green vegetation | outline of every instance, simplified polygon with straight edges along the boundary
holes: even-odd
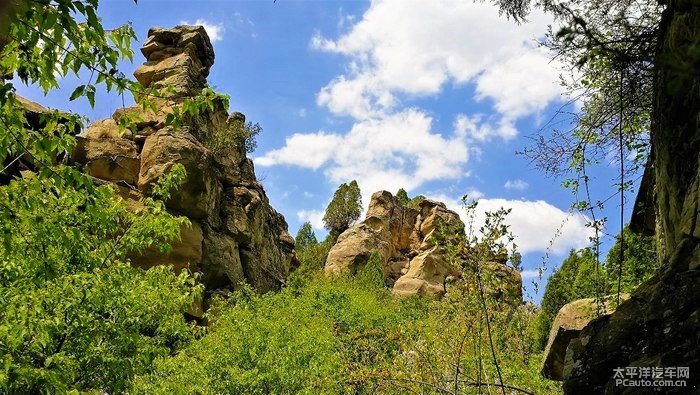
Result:
[[[253,153],[257,147],[257,141],[256,137],[263,131],[261,126],[257,123],[247,122],[236,120],[228,123],[228,128],[217,129],[213,130],[211,135],[205,143],[206,147],[216,153],[228,153],[234,147],[243,146],[245,153]]]
[[[318,242],[310,222],[304,222],[299,230],[295,239],[295,248],[298,250],[304,250],[308,248],[312,247],[318,244]]]
[[[193,276],[160,266],[145,270],[130,266],[128,256],[154,247],[165,251],[187,221],[169,214],[163,203],[186,175],[177,166],[154,187],[152,196],[139,200],[139,211],[131,211],[114,186],[96,185],[91,178],[62,163],[76,145],[74,133],[82,121],[76,116],[51,112],[39,116],[40,124],[30,127],[11,82],[0,81],[0,161],[4,164],[22,156],[34,165],[33,170],[0,185],[0,354],[4,363],[0,375],[0,393],[65,393],[71,391],[115,393],[314,393],[472,393],[525,390],[537,393],[559,393],[558,384],[539,377],[540,350],[554,315],[563,304],[579,298],[616,292],[620,245],[613,247],[604,265],[597,267],[591,250],[573,251],[549,280],[538,316],[525,306],[509,304],[487,292],[495,286],[479,265],[503,251],[512,238],[503,220],[506,211],[489,214],[481,236],[457,240],[449,228],[436,233],[463,279],[449,283],[447,296],[438,302],[422,298],[393,298],[385,287],[379,256],[375,253],[354,278],[327,278],[320,273],[334,239],[360,218],[362,205],[357,182],[340,185],[323,218],[330,238],[319,244],[308,222],[296,236],[300,266],[281,292],[260,295],[245,287],[224,299],[213,299],[205,320],[210,325],[205,328],[186,321],[183,315],[202,294]],[[105,32],[96,14],[97,0],[18,3],[0,37],[0,76],[13,76],[48,91],[59,88],[60,77],[90,72],[89,82],[74,89],[71,100],[86,100],[93,107],[98,86],[120,94],[132,93],[143,108],[155,106],[148,99],[163,92],[147,91],[118,72],[119,60],[134,57],[130,44],[135,35],[129,24]],[[576,133],[580,141],[607,147],[612,143],[614,118],[606,118],[601,125],[586,125],[611,102],[595,101],[608,95],[617,66],[605,60],[587,63],[583,76],[601,76],[580,82],[597,94],[587,103],[583,126],[602,133]],[[626,232],[621,281],[621,292],[627,292],[650,276],[656,265],[652,240]],[[214,100],[226,100],[206,88],[199,97],[185,100],[165,122],[177,126],[184,116],[194,116],[213,108]],[[646,101],[640,100],[638,115],[623,127],[625,149],[646,151],[641,130],[649,123]],[[260,125],[249,123],[211,143],[214,150],[225,149],[242,138],[247,153],[253,150]],[[586,153],[574,147],[569,165],[581,171]],[[403,189],[396,194],[406,205],[417,206],[425,197],[410,198]],[[131,120],[124,118],[120,126],[128,130]],[[517,268],[518,254],[507,254]],[[505,11],[518,15],[518,7]]]
[[[134,392],[146,394],[186,393],[219,394],[320,393],[355,393],[352,388],[363,388],[362,376],[387,366],[400,351],[400,340],[406,327],[414,318],[425,314],[425,304],[415,300],[400,301],[392,298],[386,289],[370,282],[365,284],[359,279],[326,279],[320,275],[277,293],[260,296],[250,290],[238,291],[213,319],[209,334],[172,358],[162,358],[156,364],[156,373],[137,379]]]
[[[397,191],[396,196],[400,203],[404,205],[408,205],[409,204],[411,200],[408,195],[406,191],[402,188],[401,188]]]
[[[541,303],[541,309],[536,322],[537,329],[536,340],[539,348],[544,350],[548,337],[552,322],[561,307],[570,302],[584,298],[593,298],[616,294],[619,274],[619,264],[620,238],[618,234],[616,244],[610,249],[605,262],[596,269],[596,262],[594,252],[589,248],[577,251],[572,250],[569,255],[549,279]],[[624,228],[625,239],[624,262],[622,269],[621,293],[629,293],[653,274],[657,267],[657,262],[653,237],[638,235]]]
[[[136,212],[118,195],[115,186],[96,186],[91,178],[64,164],[76,145],[75,132],[82,122],[77,116],[53,111],[33,116],[31,123],[24,108],[14,93],[13,76],[26,83],[41,87],[46,92],[59,88],[59,80],[69,74],[81,77],[92,75],[87,83],[74,89],[70,100],[86,100],[93,107],[97,87],[120,94],[132,93],[140,106],[153,107],[148,98],[162,93],[145,90],[118,71],[121,58],[132,59],[131,40],[136,37],[129,24],[105,32],[97,15],[97,1],[58,0],[50,2],[13,2],[9,19],[3,21],[0,44],[0,158],[3,167],[19,158],[31,164],[33,170],[4,176],[0,191],[0,235],[0,354],[4,363],[0,373],[0,393],[63,393],[74,390],[119,393],[129,389],[133,376],[150,372],[153,359],[169,355],[195,337],[199,330],[185,320],[183,314],[199,296],[201,289],[187,272],[177,275],[168,267],[158,267],[147,270],[130,267],[128,256],[151,247],[165,251],[187,221],[168,214],[163,203],[185,177],[184,168],[176,166],[153,187],[152,196],[141,199]],[[212,106],[209,89],[200,97],[189,99],[166,121],[176,125],[183,115],[192,115]],[[124,122],[120,125],[126,129],[134,125]]]
[[[492,288],[492,278],[486,273],[480,273],[478,262],[501,247],[497,242],[508,230],[503,223],[504,211],[492,216],[484,237],[469,239],[479,244],[469,248],[469,260],[452,262],[463,267],[464,280],[452,284],[446,297],[439,301],[420,297],[394,298],[385,287],[380,257],[375,253],[354,277],[326,277],[317,269],[296,272],[285,289],[276,294],[259,295],[249,289],[238,290],[229,300],[217,302],[208,314],[208,334],[182,350],[175,356],[158,358],[153,372],[137,378],[132,392],[139,394],[193,393],[212,394],[324,393],[331,394],[380,393],[384,394],[501,393],[497,384],[500,376],[508,394],[514,389],[523,389],[540,394],[559,393],[559,383],[543,380],[538,371],[541,356],[533,348],[529,328],[533,312],[524,306],[507,303],[479,290]],[[301,253],[302,269],[316,266],[315,256]],[[467,246],[453,245],[450,249],[456,253]],[[307,245],[305,251],[311,251],[322,244]]]
[[[362,211],[361,193],[357,182],[354,180],[348,184],[344,183],[340,185],[334,194],[333,198],[326,209],[323,219],[324,227],[330,231],[330,236],[334,241],[343,232],[358,220]]]

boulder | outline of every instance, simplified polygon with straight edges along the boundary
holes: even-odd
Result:
[[[377,252],[383,257],[387,257],[390,247],[389,241],[382,237],[380,232],[368,224],[362,223],[347,230],[340,235],[336,243],[330,250],[326,261],[325,272],[332,274],[354,274],[365,265],[373,253]]]
[[[422,219],[419,230],[422,235],[426,236],[429,234],[440,224],[451,229],[464,230],[464,224],[460,219],[458,214],[452,211],[447,209],[444,203],[435,201],[429,199],[425,199],[419,203]]]
[[[238,285],[246,282],[242,266],[239,246],[234,239],[227,235],[217,233],[209,230],[204,241],[204,257],[202,265],[202,270],[203,274],[202,281],[208,289],[237,288]]]
[[[180,230],[180,234],[178,238],[171,243],[171,248],[170,252],[166,253],[161,252],[159,247],[153,247],[139,254],[133,254],[129,257],[133,265],[144,268],[148,268],[157,265],[167,265],[171,266],[177,271],[187,269],[193,272],[197,272],[201,270],[203,259],[203,242],[204,240],[202,228],[197,222],[191,222],[191,225],[183,225]]]
[[[96,121],[88,126],[81,136],[87,139],[100,139],[104,138],[119,139],[123,138],[132,140],[133,136],[130,130],[121,131],[117,123],[112,118],[108,118]]]
[[[137,130],[137,134],[144,135],[148,135],[165,127],[165,123],[167,115],[173,112],[173,108],[164,101],[156,100],[157,109],[155,111],[151,108],[144,109],[139,106],[133,106],[120,108],[115,111],[112,116],[112,120],[117,124],[124,118],[128,121],[133,122]]]
[[[397,279],[392,291],[395,295],[406,296],[417,294],[425,296],[439,297],[444,295],[446,291],[445,286],[445,280],[449,275],[458,276],[459,272],[455,268],[451,266],[442,248],[437,246],[421,253],[410,261],[407,273]]]
[[[148,62],[136,69],[134,76],[145,88],[163,88],[173,89],[169,93],[176,97],[193,96],[206,86],[206,78],[214,61],[214,51],[208,36],[202,26],[177,26],[171,29],[159,28],[153,28],[149,30],[148,37],[141,49]]]
[[[583,328],[598,316],[610,314],[614,309],[615,297],[610,296],[605,298],[601,303],[592,298],[580,299],[567,304],[562,307],[557,314],[552,324],[548,341],[544,353],[545,357],[542,364],[541,371],[542,375],[551,380],[556,380],[560,381],[564,379],[565,363],[566,355],[568,346],[574,339],[578,338]],[[628,295],[621,296],[624,299],[628,298]]]
[[[418,210],[403,205],[390,193],[386,191],[381,191],[374,194],[371,199],[366,218],[376,218],[382,221],[391,236],[390,245],[390,253],[394,256],[399,252],[407,252],[411,250],[412,240],[416,240],[416,222],[419,216]]]

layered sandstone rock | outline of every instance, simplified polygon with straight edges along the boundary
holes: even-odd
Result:
[[[152,28],[142,50],[148,61],[135,71],[136,78],[147,88],[163,88],[168,97],[154,99],[156,106],[144,109],[136,106],[118,109],[111,118],[100,120],[90,125],[80,137],[72,159],[74,163],[81,164],[87,173],[99,179],[116,183],[122,196],[133,210],[138,210],[140,197],[151,194],[152,186],[177,163],[185,167],[187,175],[183,183],[165,204],[173,214],[188,216],[192,226],[181,229],[180,239],[174,242],[171,253],[165,255],[155,248],[130,257],[133,264],[145,267],[162,264],[170,265],[179,270],[186,269],[202,273],[202,281],[209,290],[234,288],[242,282],[247,282],[262,292],[279,289],[295,266],[294,241],[288,232],[285,218],[271,207],[262,185],[256,180],[252,162],[246,155],[243,142],[222,152],[214,152],[207,148],[207,139],[214,133],[226,133],[233,122],[246,122],[241,113],[227,114],[223,102],[215,102],[214,110],[184,120],[179,128],[166,127],[166,116],[188,96],[196,94],[206,86],[206,77],[214,60],[214,51],[202,26],[178,26],[172,29]],[[118,125],[126,120],[134,123],[135,129],[124,131]]]
[[[451,276],[458,277],[462,274],[456,262],[450,262],[445,249],[437,240],[450,234],[464,235],[464,224],[460,219],[458,214],[448,209],[443,203],[427,199],[412,207],[402,204],[390,192],[381,191],[373,193],[365,220],[351,227],[340,235],[336,243],[331,249],[326,260],[325,271],[331,274],[354,274],[366,264],[372,254],[376,252],[380,255],[384,266],[385,281],[394,294],[405,296],[416,294],[439,297],[446,293],[446,279]],[[479,263],[493,280],[491,292],[511,295],[513,300],[521,301],[521,279],[518,271],[506,265],[505,261]]]

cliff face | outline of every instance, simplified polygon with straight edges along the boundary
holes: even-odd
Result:
[[[225,133],[246,120],[241,113],[227,114],[222,103],[215,103],[214,109],[194,118],[187,118],[178,129],[165,126],[165,120],[175,105],[205,88],[208,72],[214,61],[214,52],[207,34],[201,26],[178,26],[172,29],[152,28],[141,50],[147,61],[134,72],[136,77],[145,88],[172,87],[166,97],[153,99],[157,108],[145,110],[139,107],[119,108],[111,118],[97,121],[90,125],[80,137],[72,161],[82,165],[87,173],[97,178],[115,183],[124,199],[137,210],[140,196],[149,194],[154,183],[177,163],[182,164],[187,172],[186,180],[165,205],[174,213],[191,219],[192,227],[181,229],[181,239],[175,242],[171,254],[164,255],[154,249],[130,258],[134,264],[146,267],[159,264],[173,265],[176,269],[188,268],[203,275],[202,279],[208,290],[235,288],[240,282],[247,282],[262,292],[279,289],[296,263],[293,238],[289,235],[285,218],[271,207],[262,185],[256,180],[252,161],[246,157],[243,141],[221,152],[208,149],[205,145],[214,134]],[[136,121],[136,131],[120,133],[118,124],[124,118]]]
[[[700,5],[697,1],[683,0],[668,0],[661,20],[655,64],[654,104],[653,109],[651,174],[648,182],[654,181],[653,198],[656,217],[656,230],[663,267],[656,274],[632,293],[628,301],[621,304],[614,313],[591,322],[569,346],[566,352],[565,380],[564,387],[567,393],[638,393],[644,390],[616,385],[614,378],[614,369],[628,366],[659,367],[689,367],[690,374],[685,387],[664,388],[664,393],[693,393],[700,385],[700,261],[700,227],[697,222],[700,211],[700,83],[700,67],[697,43],[700,36]],[[638,221],[652,224],[653,220]]]
[[[383,262],[385,280],[395,295],[425,295],[439,297],[446,293],[446,279],[451,276],[460,277],[461,271],[449,263],[446,249],[435,241],[441,228],[453,230],[464,235],[464,224],[460,219],[458,214],[446,208],[444,203],[426,199],[413,208],[403,204],[388,191],[373,193],[365,220],[353,226],[341,234],[336,243],[331,249],[326,260],[325,271],[332,274],[353,274],[364,266],[374,251],[378,252]],[[483,270],[489,273],[494,282],[490,291],[496,293],[509,301],[522,302],[522,281],[519,272],[502,261],[481,263]]]

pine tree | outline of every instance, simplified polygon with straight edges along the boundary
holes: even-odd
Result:
[[[295,239],[295,246],[297,250],[304,250],[310,247],[317,245],[318,243],[317,239],[313,231],[312,226],[310,222],[304,222],[299,230]]]
[[[361,193],[357,182],[354,180],[348,184],[344,183],[339,186],[334,195],[325,212],[323,220],[325,228],[329,230],[330,234],[329,236],[335,239],[357,221],[361,214],[362,208]]]

